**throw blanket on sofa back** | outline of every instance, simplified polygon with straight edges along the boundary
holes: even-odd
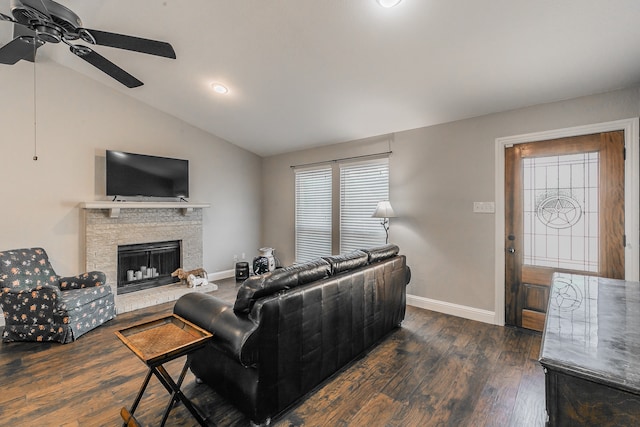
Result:
[[[268,423],[269,419],[289,407],[327,378],[368,349],[401,324],[405,314],[406,286],[411,277],[404,256],[398,254],[398,246],[386,245],[381,247],[324,258],[247,279],[239,288],[237,298],[233,306],[207,294],[191,293],[180,298],[173,309],[175,313],[212,332],[215,336],[206,347],[190,355],[192,372],[226,398],[257,424]]]

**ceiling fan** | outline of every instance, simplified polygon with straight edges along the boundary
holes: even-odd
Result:
[[[176,58],[173,48],[169,43],[125,35],[84,28],[81,20],[73,11],[51,0],[11,0],[11,13],[13,17],[0,13],[0,20],[14,23],[14,39],[0,48],[0,64],[14,65],[20,60],[34,61],[36,49],[47,43],[63,43],[69,46],[71,52],[129,88],[141,86],[142,82],[87,46],[73,43],[79,40],[92,45],[106,46],[174,59]]]

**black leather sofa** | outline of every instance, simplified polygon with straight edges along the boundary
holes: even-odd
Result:
[[[249,417],[254,424],[267,425],[272,418],[290,407],[332,375],[369,349],[402,323],[405,314],[406,300],[406,285],[411,277],[404,255],[398,255],[398,247],[393,244],[326,258],[280,269],[263,275],[250,277],[241,285],[234,306],[208,294],[191,293],[179,298],[173,312],[214,333],[214,337],[206,347],[190,355],[192,372]]]

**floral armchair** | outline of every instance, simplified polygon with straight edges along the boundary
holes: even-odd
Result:
[[[4,313],[5,325],[2,337],[3,342],[20,341],[54,341],[64,343],[69,343],[105,322],[115,317],[115,309],[114,296],[109,285],[105,285],[105,276],[103,272],[94,271],[71,277],[61,277],[56,274],[51,265],[44,248],[26,248],[0,252],[0,307]]]

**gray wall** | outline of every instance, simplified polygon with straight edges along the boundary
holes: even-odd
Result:
[[[48,62],[39,62],[37,72],[37,140],[39,161],[32,161],[34,146],[33,117],[33,64],[22,61],[17,66],[0,66],[0,128],[2,132],[0,139],[0,196],[3,208],[0,217],[0,250],[41,245],[47,249],[58,274],[75,274],[84,270],[84,229],[78,203],[104,199],[104,158],[107,148],[163,156],[184,158],[190,160],[191,201],[212,204],[203,213],[204,268],[210,273],[233,269],[233,254],[253,254],[260,245],[260,190],[261,158],[159,111],[82,75]],[[154,90],[145,86],[136,90]]]
[[[407,291],[414,296],[494,312],[495,261],[494,257],[495,235],[494,215],[472,213],[473,201],[495,201],[495,138],[636,117],[640,114],[640,89],[632,89],[591,96],[484,116],[430,127],[398,132],[391,137],[384,136],[269,157],[263,160],[263,244],[276,248],[278,257],[288,264],[294,259],[294,198],[292,165],[387,151],[391,138],[390,177],[390,200],[399,217],[391,221],[390,241],[399,245],[412,269],[413,279]]]
[[[77,73],[51,63],[39,63],[37,76],[38,142],[39,161],[33,162],[33,65],[25,62],[12,67],[0,67],[0,128],[2,132],[0,139],[0,196],[4,205],[0,217],[0,250],[39,245],[46,247],[59,274],[78,273],[84,266],[83,226],[78,203],[104,199],[103,175],[105,149],[114,149],[190,159],[191,165],[191,200],[211,204],[204,212],[204,267],[210,272],[232,269],[233,256],[244,252],[249,260],[260,246],[273,246],[284,264],[294,261],[294,195],[291,165],[380,152],[391,148],[391,202],[400,217],[392,220],[390,238],[407,255],[414,274],[408,292],[414,296],[490,311],[494,311],[494,215],[472,213],[472,201],[494,201],[494,139],[507,136],[640,116],[640,90],[636,88],[506,112],[430,127],[398,132],[391,137],[384,136],[286,154],[263,159]]]

